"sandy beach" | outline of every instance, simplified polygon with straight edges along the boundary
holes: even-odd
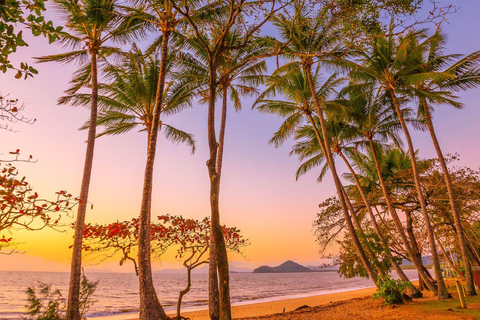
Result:
[[[363,289],[334,293],[326,294],[314,296],[282,300],[256,303],[233,306],[232,309],[232,316],[235,318],[239,318],[256,317],[286,312],[290,312],[304,305],[313,306],[328,304],[334,302],[343,301],[358,298],[371,297],[376,290],[375,288],[368,288]],[[210,319],[208,315],[208,310],[202,310],[200,311],[186,312],[182,315],[193,320],[206,320]]]
[[[335,319],[428,319],[442,320],[461,319],[480,319],[480,297],[467,297],[467,309],[461,309],[453,282],[449,284],[449,290],[452,295],[453,299],[439,301],[434,297],[433,293],[424,291],[424,297],[402,305],[387,307],[379,300],[373,300],[372,296],[377,288],[368,288],[306,297],[232,306],[232,318],[245,320],[250,319],[280,320]],[[208,309],[198,311],[186,312],[181,315],[193,320],[209,320]]]

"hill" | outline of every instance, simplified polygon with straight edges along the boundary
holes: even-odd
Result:
[[[306,267],[294,262],[290,260],[289,260],[276,267],[264,266],[262,266],[253,270],[253,273],[287,273],[308,272],[314,272],[314,271]]]

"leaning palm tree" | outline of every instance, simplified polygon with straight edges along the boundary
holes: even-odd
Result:
[[[335,74],[329,77],[320,85],[319,79],[321,70],[318,66],[313,76],[316,80],[317,89],[313,95],[305,72],[298,63],[292,62],[277,69],[267,81],[267,88],[257,100],[254,106],[261,112],[279,115],[285,119],[278,131],[274,135],[270,142],[277,147],[301,130],[304,125],[310,125],[315,134],[315,139],[320,148],[320,153],[299,168],[301,172],[321,163],[326,160],[326,154],[331,153],[330,144],[325,143],[324,135],[319,132],[319,120],[315,112],[315,101],[320,97],[325,100],[335,92],[335,88],[344,80]],[[377,284],[377,273],[371,265],[355,229],[354,222],[348,212],[345,194],[340,181],[336,181],[338,195],[343,201],[345,206],[343,211],[348,230],[354,242],[358,254],[367,272],[372,280]],[[327,160],[327,164],[321,171],[320,179],[325,174],[327,167],[334,175],[334,167],[331,166],[331,162]],[[270,99],[271,96],[276,96],[281,99]],[[361,232],[359,223],[356,228]],[[353,217],[355,212],[350,209]]]
[[[378,238],[386,256],[394,269],[402,280],[410,284],[407,288],[408,293],[413,297],[422,297],[421,293],[410,281],[401,268],[397,261],[393,256],[387,241],[378,223],[365,190],[354,168],[355,163],[351,164],[351,158],[355,161],[358,157],[358,151],[355,146],[358,145],[358,132],[357,128],[349,124],[335,121],[330,121],[326,124],[329,128],[329,132],[335,132],[332,136],[332,151],[342,159],[349,170],[350,174],[345,176],[354,182],[357,190],[360,195],[364,207],[369,216],[375,232]],[[291,153],[297,155],[303,162],[297,172],[297,177],[306,173],[318,165],[320,165],[319,159],[321,159],[322,154],[313,129],[310,125],[306,125],[296,135],[296,139],[299,140],[293,147]],[[349,197],[345,195],[349,207],[353,207],[349,201]],[[376,266],[380,264],[376,261],[374,261]],[[378,271],[383,274],[383,269]],[[354,224],[358,220],[354,218]],[[349,210],[353,213],[353,208]]]
[[[267,48],[256,41],[248,41],[245,45],[241,45],[243,40],[239,30],[233,30],[226,35],[225,42],[226,46],[239,47],[234,50],[225,51],[217,57],[216,68],[216,95],[222,99],[221,115],[214,170],[216,179],[214,184],[215,200],[219,197],[221,175],[223,164],[228,103],[229,99],[233,103],[233,107],[238,111],[242,109],[241,97],[254,95],[258,93],[257,88],[265,79],[264,74],[267,70],[266,62],[261,57],[265,55]],[[189,84],[193,88],[202,103],[208,103],[211,98],[211,69],[209,65],[209,53],[198,37],[190,38],[177,34],[177,44],[190,49],[178,55],[179,70],[177,73],[176,78]],[[209,303],[210,315],[212,319],[217,319],[219,315],[219,304],[221,298],[228,299],[228,273],[224,272],[226,266],[220,267],[217,262],[217,255],[223,256],[223,234],[221,239],[215,240],[213,228],[218,229],[219,220],[218,203],[212,206],[212,227],[209,256]],[[220,297],[219,275],[221,279],[222,294]],[[225,301],[221,303],[225,305],[230,302]]]
[[[66,319],[80,319],[79,305],[80,301],[80,283],[82,259],[82,238],[93,162],[98,102],[98,60],[120,51],[108,44],[123,43],[131,39],[133,34],[143,32],[133,24],[126,24],[124,15],[119,12],[117,0],[54,0],[54,4],[61,14],[68,32],[63,34],[59,41],[66,47],[73,50],[61,54],[46,56],[37,59],[41,62],[79,63],[81,67],[78,72],[79,77],[74,81],[70,93],[76,92],[86,85],[91,89],[90,110],[90,125],[88,131],[87,147],[76,221],[71,268],[71,273],[66,315]]]
[[[383,164],[380,157],[382,147],[391,142],[399,146],[401,142],[398,132],[401,128],[397,114],[390,106],[389,102],[382,101],[375,96],[376,93],[371,86],[352,86],[343,90],[348,93],[348,99],[345,101],[347,113],[346,118],[348,119],[352,129],[350,135],[355,141],[356,147],[363,147],[370,152],[371,157],[373,158],[377,174],[377,178],[384,197],[386,206],[395,224],[404,246],[420,275],[428,281],[428,277],[425,273],[421,261],[415,260],[416,254],[409,242],[402,225],[399,217],[393,205],[388,187],[383,178]],[[402,108],[402,116],[410,121],[410,109]],[[360,185],[359,190],[365,202],[366,198]],[[357,185],[360,184],[352,169],[352,176],[356,181]],[[425,282],[432,288],[433,284],[429,282]],[[402,272],[397,270],[401,277]],[[348,168],[352,167],[347,163]],[[413,292],[413,294],[418,294],[418,292]]]
[[[425,223],[438,287],[437,298],[444,299],[450,296],[446,288],[441,269],[434,236],[434,231],[426,204],[420,180],[419,172],[415,155],[415,150],[409,129],[402,111],[402,105],[406,100],[411,92],[407,83],[420,76],[423,50],[418,40],[425,38],[424,31],[410,31],[398,37],[389,32],[389,36],[377,37],[371,41],[367,49],[359,52],[358,62],[351,61],[344,64],[350,69],[350,77],[356,81],[370,84],[376,86],[381,92],[385,99],[389,99],[396,113],[406,140],[412,165],[412,170],[418,199]]]
[[[448,193],[451,210],[458,240],[463,262],[464,262],[467,294],[472,295],[476,294],[464,232],[461,221],[458,207],[453,190],[451,178],[434,128],[432,117],[433,107],[441,105],[447,105],[462,109],[462,104],[457,99],[453,92],[462,91],[480,86],[480,51],[464,56],[456,54],[444,54],[445,36],[438,29],[435,34],[426,40],[426,46],[421,46],[424,50],[423,59],[420,74],[410,79],[409,83],[418,102],[418,114],[426,124],[432,139],[442,170]]]

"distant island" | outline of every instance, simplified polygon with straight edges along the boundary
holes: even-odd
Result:
[[[306,267],[290,260],[289,260],[276,267],[272,267],[265,265],[259,267],[253,270],[253,273],[294,273],[311,272],[332,271],[337,269],[330,267],[325,268],[315,267]]]

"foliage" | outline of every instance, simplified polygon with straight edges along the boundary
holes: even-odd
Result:
[[[159,223],[151,223],[151,251],[158,259],[169,247],[176,247],[177,251],[176,258],[188,260],[188,268],[194,268],[207,262],[205,254],[209,248],[210,236],[210,221],[207,217],[202,220],[188,219],[178,216],[164,215],[158,217]],[[128,259],[134,263],[135,271],[137,271],[137,264],[132,251],[138,247],[138,237],[139,219],[132,219],[131,221],[115,222],[107,225],[85,224],[84,231],[83,249],[102,261],[121,253],[120,265],[123,265]],[[248,240],[243,238],[237,228],[223,226],[222,230],[225,238],[227,250],[240,252],[241,247],[248,245]]]
[[[377,291],[373,296],[373,299],[380,299],[378,298],[384,299],[385,305],[389,306],[393,304],[403,304],[403,296],[404,292],[408,285],[407,283],[401,280],[396,280],[387,275],[386,275],[379,278],[380,285]]]
[[[46,21],[43,15],[46,9],[45,0],[4,0],[0,2],[0,70],[4,73],[11,69],[18,71],[15,76],[17,79],[22,77],[26,78],[38,73],[36,69],[24,62],[21,62],[19,67],[15,67],[10,60],[10,55],[16,52],[19,47],[29,46],[23,37],[23,30],[18,31],[18,25],[25,26],[31,29],[32,35],[37,36],[43,35],[48,38],[49,43],[53,42],[58,38],[62,31],[62,27],[54,27],[52,21]]]
[[[77,201],[72,195],[63,190],[56,193],[56,199],[50,200],[40,198],[27,181],[25,177],[20,178],[17,169],[9,163],[4,164],[0,163],[0,247],[0,253],[3,248],[12,246],[14,239],[5,235],[6,232],[19,229],[34,230],[40,230],[47,227],[54,228],[58,227],[60,222],[61,213],[69,212],[76,205]],[[10,153],[15,155],[19,155],[19,150]]]
[[[361,277],[368,278],[369,276],[357,253],[352,240],[348,233],[343,240],[337,242],[340,246],[340,252],[338,257],[334,259],[334,263],[339,267],[338,273],[342,276],[346,278]],[[386,254],[378,237],[370,226],[362,226],[365,234],[365,238],[361,238],[362,245],[369,248],[366,252],[367,256],[372,263],[377,263],[380,270],[387,274],[391,271],[392,263]],[[395,257],[397,263],[401,262],[401,258]]]
[[[59,320],[64,319],[65,313],[65,300],[58,289],[52,291],[51,285],[43,283],[39,283],[39,289],[37,293],[37,287],[28,287],[26,292],[27,294],[27,303],[26,307],[29,315],[29,320]],[[93,296],[98,285],[98,281],[94,282],[88,280],[84,273],[82,273],[81,287],[80,292],[80,314],[81,316],[85,315],[95,302]]]

